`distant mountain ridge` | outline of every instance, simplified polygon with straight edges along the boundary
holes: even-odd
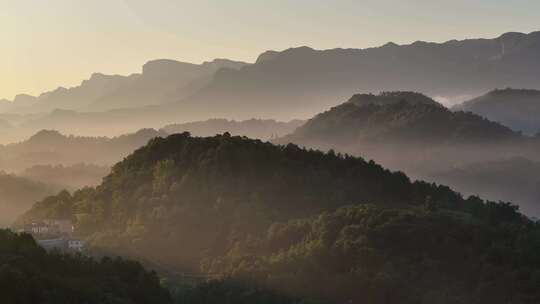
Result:
[[[73,90],[83,91],[86,87],[90,92],[86,96],[94,96],[90,101],[81,97],[87,106],[76,111],[103,111],[91,113],[66,113],[61,117],[46,116],[28,119],[24,125],[34,132],[40,129],[51,128],[66,130],[88,125],[103,126],[93,134],[103,134],[104,130],[119,130],[117,134],[144,127],[157,127],[167,124],[219,117],[240,120],[256,117],[286,120],[307,118],[334,106],[336,100],[345,100],[354,92],[419,91],[429,95],[452,101],[463,100],[464,96],[477,96],[498,87],[523,87],[540,90],[540,32],[526,33],[507,33],[493,39],[483,39],[453,40],[443,43],[416,42],[409,45],[399,45],[391,43],[376,48],[315,50],[308,47],[293,48],[282,51],[268,51],[260,55],[255,63],[249,64],[225,61],[199,65],[193,65],[163,60],[149,63],[140,75],[120,78],[96,74],[93,80],[77,88],[43,95],[59,108],[63,105],[75,103],[75,97],[67,100],[55,96],[77,96]],[[162,75],[176,75],[165,81]],[[91,90],[90,84],[95,84],[96,90]]]
[[[499,122],[515,130],[530,134],[535,134],[540,133],[540,90],[522,89],[514,89],[509,88],[505,89],[496,90],[453,107],[454,110],[469,111],[485,117],[491,120]]]
[[[186,97],[202,87],[211,80],[214,73],[222,68],[236,69],[242,67],[246,63],[222,59],[218,59],[200,64],[195,64],[163,59],[150,61],[143,65],[142,73],[125,76],[95,73],[87,80],[82,81],[81,85],[70,88],[60,87],[52,91],[46,92],[36,97],[24,94],[18,96],[11,102],[4,100],[0,107],[5,112],[20,112],[25,113],[46,112],[57,109],[84,111],[104,111],[119,108],[139,107],[170,102]]]
[[[380,47],[365,49],[341,49],[317,50],[307,47],[292,48],[280,52],[272,51],[263,53],[255,63],[238,70],[223,70],[217,73],[213,83],[189,99],[216,108],[230,115],[264,111],[282,119],[301,118],[312,115],[334,105],[334,100],[343,100],[355,92],[408,91],[420,91],[432,96],[439,96],[451,99],[461,96],[476,96],[498,87],[515,86],[540,89],[540,32],[526,33],[506,33],[494,39],[482,39],[454,40],[443,43],[416,42],[409,45],[386,44]],[[231,108],[241,112],[232,113]]]

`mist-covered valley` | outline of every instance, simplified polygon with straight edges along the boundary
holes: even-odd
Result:
[[[452,40],[440,43],[418,41],[408,44],[389,43],[373,48],[316,50],[305,46],[261,53],[253,63],[218,58],[198,64],[165,59],[147,61],[140,72],[125,76],[95,73],[76,86],[0,101],[0,228],[0,276],[0,288],[7,303],[250,303],[371,303],[375,304],[458,303],[540,303],[540,174],[540,32],[522,33],[510,32],[491,39]]]

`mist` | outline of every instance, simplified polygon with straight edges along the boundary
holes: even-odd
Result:
[[[171,3],[143,11],[144,4],[111,2],[95,23],[96,4],[85,4],[88,11],[83,28],[69,26],[80,19],[74,10],[60,27],[67,38],[76,31],[82,38],[92,31],[91,47],[74,55],[78,38],[54,46],[54,42],[36,43],[48,34],[33,34],[32,50],[58,49],[67,50],[93,72],[81,77],[82,64],[72,67],[78,76],[53,89],[37,92],[28,85],[33,95],[21,93],[0,101],[0,279],[3,303],[150,303],[167,304],[268,303],[291,304],[364,303],[383,304],[454,303],[527,304],[540,303],[540,152],[540,32],[509,32],[464,39],[439,42],[386,42],[370,48],[343,48],[338,44],[320,49],[302,45],[312,35],[302,35],[292,43],[270,45],[277,33],[311,32],[322,23],[326,27],[316,35],[349,36],[353,27],[382,35],[386,28],[411,30],[410,24],[386,22],[384,27],[374,27],[356,13],[334,16],[329,7],[340,4],[315,1],[299,10],[285,10],[266,3],[260,10],[278,12],[284,23],[267,31],[254,31],[266,15],[257,13],[247,26],[232,16],[245,11],[246,4],[196,6],[177,15],[172,12],[187,3]],[[135,15],[149,13],[160,26],[149,29],[142,18],[136,26],[114,31],[103,24],[127,25],[110,13],[120,6]],[[156,29],[187,21],[179,38]],[[210,39],[194,24],[219,22]],[[228,55],[262,48],[244,61],[227,59]],[[21,32],[48,28],[38,13],[31,29],[21,25]],[[223,55],[194,63],[188,61],[229,48]],[[146,62],[130,71],[123,66],[144,55]],[[119,60],[111,53],[126,46],[137,44]],[[48,69],[51,79],[63,79],[61,62],[56,69]],[[305,11],[314,11],[327,22],[305,20]],[[0,12],[0,23],[9,21],[16,16]],[[185,53],[175,53],[179,39],[185,42]],[[337,24],[347,21],[347,30],[335,31]],[[296,14],[293,28],[284,26]],[[422,26],[421,34],[438,27]],[[50,15],[50,7],[35,6]],[[230,26],[237,28],[234,35],[227,35]],[[194,44],[199,46],[201,54],[193,54]],[[395,3],[402,16],[406,9]],[[109,72],[121,66],[122,73]],[[67,9],[60,5],[54,13]]]

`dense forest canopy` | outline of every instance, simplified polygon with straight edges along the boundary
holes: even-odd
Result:
[[[291,144],[283,146],[226,134],[206,138],[192,137],[187,133],[154,139],[114,166],[110,175],[97,188],[84,188],[73,193],[63,192],[39,202],[18,221],[40,218],[72,218],[76,223],[77,232],[88,240],[93,250],[141,258],[171,270],[219,273],[229,277],[252,282],[285,296],[334,301],[370,301],[374,303],[393,303],[399,297],[402,303],[432,302],[449,303],[463,302],[494,303],[536,303],[539,261],[537,254],[540,239],[538,225],[521,215],[513,204],[485,202],[476,197],[465,198],[447,187],[418,181],[413,183],[404,173],[389,171],[374,163],[346,155],[307,150]],[[509,282],[515,283],[511,289],[502,290],[498,287]],[[422,292],[422,288],[429,288],[430,292]]]
[[[538,288],[540,281],[540,259],[537,253],[540,248],[540,225],[529,222],[517,223],[511,217],[497,221],[486,221],[469,213],[436,208],[392,208],[364,204],[340,208],[333,212],[325,212],[312,218],[295,220],[284,223],[274,223],[262,237],[246,239],[236,244],[225,257],[211,261],[205,265],[212,272],[221,271],[248,281],[262,282],[266,285],[289,294],[341,302],[370,303],[537,303],[540,299]]]
[[[118,258],[116,259],[104,258],[99,261],[83,256],[64,255],[59,253],[48,253],[38,245],[30,235],[22,234],[16,234],[6,230],[0,230],[0,286],[2,303],[11,304],[31,304],[76,303],[101,304],[172,303],[168,291],[161,287],[156,273],[146,271],[139,263]]]

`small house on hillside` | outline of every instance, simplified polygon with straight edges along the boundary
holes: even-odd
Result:
[[[37,240],[37,243],[46,250],[48,251],[52,250],[67,251],[82,252],[84,248],[85,242],[82,240],[75,238],[57,238],[55,239],[47,239]]]
[[[67,236],[71,235],[74,231],[74,226],[71,220],[61,219],[45,219],[43,220],[35,221],[28,224],[24,225],[23,231],[35,235],[33,236],[48,235]]]

